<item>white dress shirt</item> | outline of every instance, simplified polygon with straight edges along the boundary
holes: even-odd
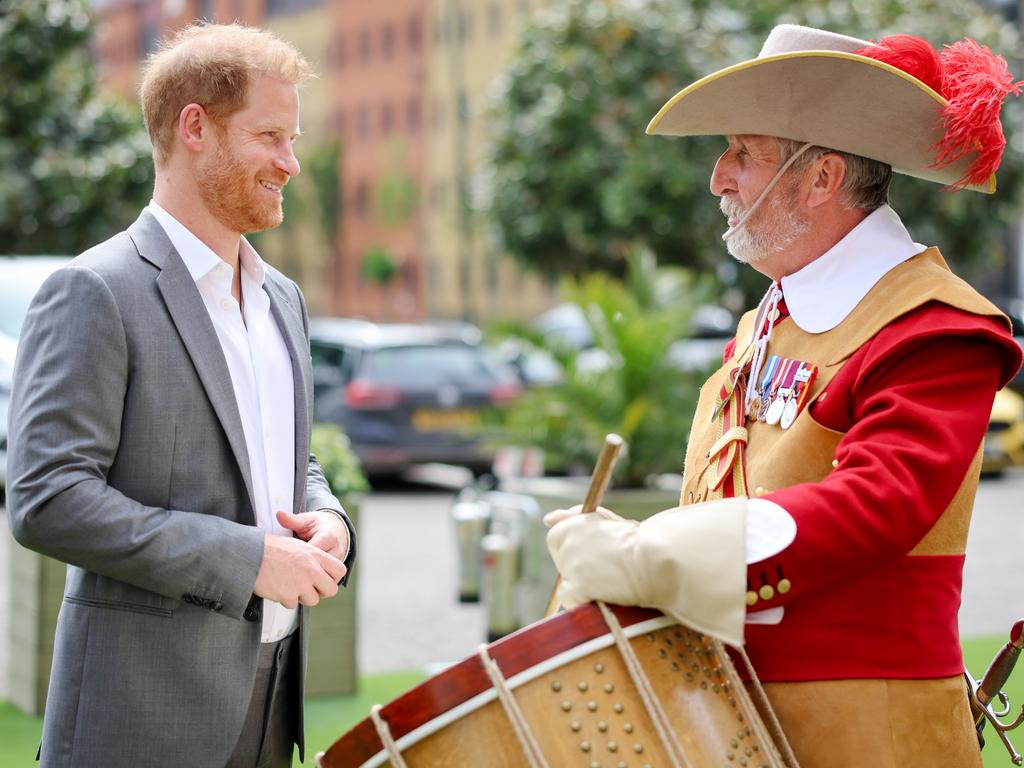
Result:
[[[257,526],[272,534],[291,536],[291,532],[276,522],[277,510],[293,512],[295,459],[294,382],[291,361],[280,330],[271,313],[269,297],[264,289],[265,264],[244,237],[239,245],[242,309],[232,295],[233,269],[189,230],[152,200],[148,208],[164,229],[196,284],[215,330],[227,364],[243,429],[250,468]],[[264,599],[262,633],[262,642],[274,642],[291,634],[298,625],[298,609],[289,609],[274,601]]]

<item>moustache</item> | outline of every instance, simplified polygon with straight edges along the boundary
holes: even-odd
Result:
[[[745,210],[737,201],[724,197],[720,198],[720,209],[726,217],[738,219],[744,214]]]

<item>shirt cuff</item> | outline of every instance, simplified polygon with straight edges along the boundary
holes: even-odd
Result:
[[[795,540],[797,529],[795,519],[782,507],[771,500],[760,498],[754,498],[747,501],[746,530],[746,555],[747,565],[755,563],[777,554],[785,549]]]
[[[313,511],[320,512],[328,512],[338,517],[345,526],[347,533],[346,549],[340,559],[346,561],[351,551],[352,544],[352,540],[354,533],[349,522],[344,514],[342,514],[339,510],[327,507],[321,507]]]

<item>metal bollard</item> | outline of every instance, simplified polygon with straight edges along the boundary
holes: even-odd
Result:
[[[518,575],[518,545],[515,540],[505,534],[493,533],[484,537],[481,543],[482,555],[482,576],[483,592],[487,607],[487,642],[492,642],[518,629],[515,605],[515,587]]]
[[[517,610],[517,619],[521,627],[543,618],[557,575],[556,569],[547,548],[546,537],[548,530],[543,523],[543,514],[538,504],[532,497],[524,496],[524,502],[522,506],[524,527],[521,542],[521,574],[518,585]]]
[[[490,532],[505,534],[515,543],[518,550],[517,567],[513,599],[517,628],[542,618],[556,577],[555,569],[547,550],[545,537],[547,530],[542,521],[542,512],[534,497],[522,494],[497,491],[491,491],[480,496],[479,500],[491,508]]]
[[[486,532],[490,518],[490,509],[488,505],[477,501],[463,501],[459,500],[452,506],[451,515],[455,525],[458,561],[458,598],[461,603],[479,603],[480,595],[481,565],[481,542]]]

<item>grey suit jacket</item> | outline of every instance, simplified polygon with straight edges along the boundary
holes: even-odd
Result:
[[[147,211],[126,231],[84,253],[48,279],[30,306],[19,347],[10,422],[8,504],[14,537],[25,546],[68,563],[66,590],[58,621],[41,748],[43,766],[185,766],[222,768],[237,741],[252,689],[261,631],[261,602],[251,592],[261,562],[263,533],[255,527],[252,485],[242,427],[226,363],[214,329],[194,281],[155,218]],[[306,310],[298,286],[270,268],[264,287],[291,358],[295,385],[295,512],[332,508],[348,521],[309,451],[312,393]],[[300,621],[304,669],[309,611],[302,609]]]

